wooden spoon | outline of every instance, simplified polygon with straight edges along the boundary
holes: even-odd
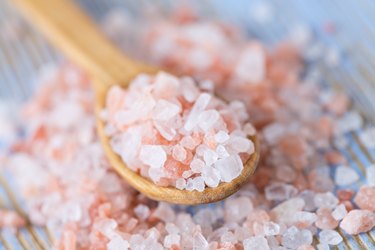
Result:
[[[105,108],[106,93],[109,87],[116,84],[126,87],[131,80],[140,73],[156,73],[159,69],[133,61],[127,57],[106,39],[93,22],[78,8],[71,1],[63,0],[13,0],[19,8],[31,22],[41,30],[50,41],[60,49],[75,63],[86,71],[92,79],[96,97],[96,112],[98,133],[105,151],[110,163],[116,170],[129,184],[140,192],[152,199],[180,204],[197,204],[208,203],[221,200],[236,192],[248,179],[253,173],[257,165],[259,154],[259,145],[256,137],[249,138],[255,143],[255,151],[244,165],[241,175],[229,183],[221,183],[217,188],[207,188],[202,192],[195,191],[179,190],[173,187],[161,187],[156,185],[151,181],[134,172],[128,168],[117,154],[110,147],[110,138],[104,133],[104,123],[99,117],[99,112]]]

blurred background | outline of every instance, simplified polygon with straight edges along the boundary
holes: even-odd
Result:
[[[305,57],[312,68],[316,68],[316,76],[326,83],[342,89],[352,97],[356,109],[361,112],[366,121],[365,126],[375,125],[375,1],[367,0],[352,1],[348,0],[319,0],[311,1],[291,0],[287,1],[275,0],[234,0],[230,1],[222,0],[196,1],[188,2],[201,17],[232,23],[244,31],[247,36],[257,38],[270,45],[287,37],[302,43],[311,43]],[[0,0],[0,101],[19,103],[25,100],[32,94],[35,87],[33,83],[39,69],[47,64],[63,60],[62,56],[47,43],[43,37],[18,15],[10,0]],[[114,30],[104,30],[125,52],[137,42],[125,35],[119,39],[110,34],[117,33],[116,24],[120,29],[126,25],[141,22],[147,14],[167,15],[177,6],[183,6],[187,2],[167,0],[141,0],[137,1],[123,0],[80,0],[76,2],[102,27],[110,23]],[[50,249],[52,234],[41,228],[29,227],[22,230],[16,238],[4,232],[0,238],[0,249]],[[348,136],[349,145],[341,150],[349,159],[351,166],[360,170],[375,160],[375,152],[362,147],[358,141],[358,136],[356,132]],[[0,180],[0,206],[13,207],[22,213],[22,202],[12,187],[11,177],[2,176]],[[339,249],[375,249],[375,232],[365,234],[345,239]]]

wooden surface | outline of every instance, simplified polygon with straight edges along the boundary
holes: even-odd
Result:
[[[137,63],[125,56],[109,42],[90,19],[70,1],[64,0],[15,0],[18,6],[29,20],[58,48],[63,52],[74,62],[81,67],[92,77],[96,94],[96,113],[99,118],[100,111],[104,109],[106,92],[111,85],[119,84],[125,88],[133,77],[142,72],[157,72],[155,68]],[[257,165],[259,154],[259,145],[256,137],[251,138],[255,144],[255,152],[245,164],[241,175],[229,183],[222,183],[216,188],[206,188],[203,192],[182,190],[170,187],[161,187],[137,174],[128,168],[110,146],[110,140],[104,132],[104,123],[98,118],[98,133],[107,156],[111,164],[117,171],[131,186],[152,199],[181,204],[198,204],[214,202],[223,199],[236,192],[248,179],[253,173]]]

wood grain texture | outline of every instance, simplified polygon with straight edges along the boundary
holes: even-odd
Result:
[[[93,84],[96,94],[96,112],[98,133],[105,151],[110,163],[123,178],[133,187],[150,198],[156,200],[180,204],[198,204],[214,202],[225,198],[236,192],[248,179],[252,175],[256,168],[259,156],[259,143],[256,137],[249,138],[255,143],[255,152],[244,165],[241,175],[229,183],[222,183],[216,188],[206,188],[203,192],[182,190],[170,187],[160,187],[126,167],[119,156],[113,152],[109,142],[110,140],[104,132],[104,123],[99,118],[99,113],[104,107],[108,88],[112,85],[117,84],[126,87],[132,78],[141,72],[154,73],[158,71],[156,68],[135,62],[127,57],[106,39],[93,22],[78,8],[71,2],[66,0],[13,0],[31,22],[42,31],[48,39],[74,62],[88,73],[93,80]]]

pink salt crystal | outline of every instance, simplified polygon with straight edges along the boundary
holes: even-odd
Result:
[[[375,212],[375,188],[373,187],[361,186],[354,199],[354,201],[358,206],[359,208],[369,210]]]
[[[318,250],[330,250],[330,246],[328,244],[322,243],[320,243],[316,245],[317,249]]]
[[[306,228],[312,225],[317,219],[317,217],[315,213],[313,213],[302,211],[298,211],[293,215],[292,219],[294,222],[293,224],[297,227],[301,229],[302,228]]]
[[[231,222],[241,222],[247,216],[249,212],[253,210],[253,205],[250,199],[246,197],[242,196],[240,197],[226,200],[225,203],[225,217],[226,221]]]
[[[285,184],[281,183],[273,183],[265,188],[265,195],[268,200],[272,200],[281,201],[289,199],[293,197],[298,193],[297,189],[290,185]]]
[[[337,231],[333,230],[322,230],[319,234],[319,241],[322,243],[332,245],[337,245],[341,243],[343,239]]]
[[[325,157],[326,159],[329,164],[342,164],[346,163],[346,159],[342,154],[337,151],[331,151],[327,153],[326,152]]]
[[[134,211],[138,218],[142,220],[146,220],[149,216],[150,215],[150,211],[149,207],[146,206],[142,204],[140,204],[134,208]]]
[[[317,210],[317,219],[315,223],[316,227],[320,229],[335,229],[338,225],[339,222],[333,218],[332,214],[331,213],[331,209],[324,207],[322,207]]]
[[[182,178],[180,178],[176,180],[176,185],[175,185],[177,189],[182,190],[186,188],[186,180]]]
[[[338,203],[338,199],[330,192],[325,192],[327,193],[319,193],[315,195],[314,200],[315,205],[319,208],[325,207],[328,208],[332,209],[335,208]]]
[[[291,183],[292,182],[296,179],[297,175],[295,171],[292,167],[285,165],[281,165],[276,168],[276,176],[278,179],[287,183]]]
[[[312,235],[310,231],[305,229],[301,230],[300,230],[293,226],[293,227],[288,228],[286,232],[283,234],[282,241],[282,245],[287,248],[296,249],[300,246],[305,245],[310,245],[312,242]]]
[[[347,166],[339,166],[336,168],[335,175],[335,181],[336,185],[341,186],[349,185],[354,183],[359,180],[360,177],[358,173],[353,169]]]
[[[202,169],[202,176],[206,185],[209,187],[216,187],[219,185],[220,179],[220,172],[214,168],[210,166],[204,166]]]
[[[254,136],[256,133],[256,129],[254,127],[251,123],[246,123],[243,128],[243,129],[247,136]]]
[[[235,153],[243,153],[248,152],[253,153],[254,151],[254,146],[252,141],[246,138],[245,138],[238,136],[233,136],[231,135],[229,140],[225,143],[227,151],[232,154]]]
[[[354,191],[347,189],[342,189],[337,191],[337,197],[338,197],[340,201],[346,201],[351,200],[354,194]]]
[[[272,236],[277,235],[280,233],[280,226],[277,224],[273,222],[267,222],[263,224],[264,235],[268,236]]]
[[[172,155],[174,159],[181,162],[185,160],[187,155],[186,151],[183,147],[179,145],[175,145],[172,150]]]
[[[367,232],[371,230],[371,229],[375,227],[375,213],[371,211],[367,210],[356,210],[356,209],[349,212],[340,223],[340,227],[347,233],[353,235],[355,235],[363,232]]]
[[[160,219],[161,220],[166,222],[170,222],[174,221],[175,215],[175,214],[171,206],[166,203],[162,202],[161,201],[158,205],[157,209],[153,212],[152,216],[153,216]]]
[[[199,232],[195,232],[193,236],[193,249],[206,249],[208,247],[208,243],[204,236]]]
[[[206,93],[202,93],[198,98],[192,108],[184,126],[184,128],[188,131],[192,130],[199,122],[199,117],[200,115],[206,108],[211,99],[211,95],[210,95]]]
[[[218,159],[218,155],[215,151],[210,149],[206,149],[203,154],[203,158],[206,165],[210,166],[215,163]]]
[[[295,213],[302,210],[305,204],[304,200],[301,198],[292,198],[278,205],[271,210],[270,215],[273,220],[278,223],[282,223],[289,224],[293,223],[292,217],[294,213]]]
[[[161,168],[164,164],[167,158],[166,154],[162,147],[157,145],[145,145],[141,147],[140,154],[140,158],[143,163],[150,166],[152,168]]]
[[[171,118],[175,116],[180,112],[181,112],[181,108],[177,105],[168,101],[167,101],[163,99],[157,101],[155,106],[153,110],[153,118],[156,120],[167,121],[171,119]]]
[[[180,243],[181,236],[177,234],[171,234],[167,235],[164,239],[164,247],[168,248],[177,247],[181,244]]]
[[[265,237],[261,236],[255,236],[244,240],[243,244],[244,246],[244,250],[268,250],[270,249],[267,241]]]
[[[221,159],[226,158],[230,156],[228,152],[223,145],[218,145],[216,149],[216,152],[219,159]]]
[[[222,182],[230,182],[241,174],[243,168],[243,164],[242,161],[238,155],[232,155],[232,156],[222,159],[219,160],[214,163],[214,168],[218,170],[220,174]]]
[[[332,215],[333,218],[338,221],[343,219],[346,215],[348,213],[344,204],[341,204],[339,205],[333,210]]]
[[[25,219],[15,212],[13,211],[1,209],[0,212],[0,228],[18,228],[22,227],[26,225],[26,223]]]
[[[199,120],[199,124],[198,124],[201,129],[206,132],[210,129],[211,129],[214,124],[219,120],[220,116],[219,112],[215,110],[210,109],[212,110],[207,110],[202,112],[199,116],[198,118]]]

